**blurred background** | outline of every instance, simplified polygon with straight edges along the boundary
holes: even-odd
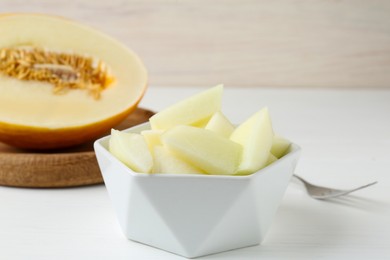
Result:
[[[0,13],[28,12],[52,14],[73,19],[102,31],[121,41],[140,55],[149,71],[149,86],[211,86],[221,82],[226,86],[251,87],[292,87],[369,88],[390,88],[390,0],[277,0],[273,1],[259,0],[216,0],[210,1],[182,0],[111,0],[107,1],[73,0],[0,0]]]

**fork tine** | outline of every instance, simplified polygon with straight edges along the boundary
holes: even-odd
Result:
[[[319,200],[323,200],[337,197],[346,195],[356,191],[373,185],[377,183],[377,181],[373,181],[375,182],[369,183],[368,184],[349,190],[334,190],[337,192],[327,194],[327,195],[313,195],[310,197],[312,197]]]
[[[315,199],[323,200],[326,199],[342,196],[373,185],[377,183],[377,181],[366,184],[367,185],[360,186],[356,188],[348,190],[339,190],[312,184],[299,176],[295,174],[292,175],[297,179],[302,183],[303,183],[309,196]]]
[[[375,182],[369,183],[367,184],[353,189],[346,191],[344,191],[346,192],[342,194],[345,195],[358,190],[371,186],[377,183],[377,181],[373,181]]]

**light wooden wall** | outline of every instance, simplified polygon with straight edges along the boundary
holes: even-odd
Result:
[[[151,1],[133,0],[86,0],[82,1],[66,0],[0,0],[0,12],[34,12],[55,14],[78,20],[105,32],[122,41],[140,55],[148,68],[150,76],[150,86],[207,86],[222,82],[227,86],[275,86],[288,87],[292,86],[315,87],[390,87],[390,0],[245,0],[205,1],[155,0]]]

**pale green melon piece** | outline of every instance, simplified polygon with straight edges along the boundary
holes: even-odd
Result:
[[[189,124],[192,126],[200,128],[205,128],[209,121],[211,117],[207,117],[203,119],[199,121],[198,121],[195,123]]]
[[[234,174],[236,172],[241,156],[242,149],[241,145],[221,136],[216,133],[209,130],[188,126],[180,125],[169,130],[162,135],[162,143],[172,152],[178,157],[187,162],[204,171],[209,174],[230,175]]]
[[[149,120],[152,129],[160,129],[164,130],[169,129],[177,125],[195,125],[200,124],[211,117],[215,112],[221,110],[221,104],[223,88],[223,85],[218,85],[214,87],[195,95],[181,101],[163,110],[152,116]]]
[[[275,157],[280,158],[286,153],[291,143],[290,141],[278,135],[275,135],[273,138],[273,143],[271,148],[271,152]]]
[[[267,160],[266,165],[267,166],[273,163],[279,159],[271,153],[270,153]]]
[[[221,111],[217,111],[210,119],[205,127],[205,129],[207,129],[215,132],[227,138],[229,138],[233,131],[234,131],[234,127],[233,125]]]
[[[147,129],[149,130],[145,130],[141,131],[141,134],[144,138],[148,146],[150,152],[153,153],[153,148],[158,145],[162,145],[161,140],[161,136],[164,132],[164,130],[155,130]]]
[[[111,136],[109,142],[109,150],[111,154],[112,154],[131,169],[136,172],[145,173],[150,173],[153,165],[153,159],[145,140],[143,136],[139,134],[131,133],[127,133],[112,129],[111,132]]]
[[[241,161],[236,174],[248,174],[253,173],[266,166],[273,140],[273,131],[268,109],[269,108],[263,108],[241,124],[235,129],[230,137],[231,140],[240,144],[243,146],[243,151]]]
[[[162,173],[185,174],[202,174],[205,172],[182,160],[176,156],[166,148],[162,145],[158,145],[154,147],[154,160],[153,173]]]
[[[271,152],[268,157],[267,161],[264,167],[269,165],[273,163],[278,160],[277,156],[276,158]],[[236,175],[248,175],[253,173],[251,172],[243,172],[239,173],[234,174]]]

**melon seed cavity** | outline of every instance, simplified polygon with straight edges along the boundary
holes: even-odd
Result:
[[[93,98],[98,99],[101,97],[101,92],[109,86],[113,82],[113,78],[108,72],[108,68],[101,60],[95,61],[92,57],[88,57],[71,53],[63,53],[51,51],[47,51],[41,48],[32,47],[30,48],[4,48],[0,49],[0,73],[7,76],[26,81],[39,81],[49,83],[54,85],[53,93],[58,94],[62,94],[72,89],[85,89]]]

